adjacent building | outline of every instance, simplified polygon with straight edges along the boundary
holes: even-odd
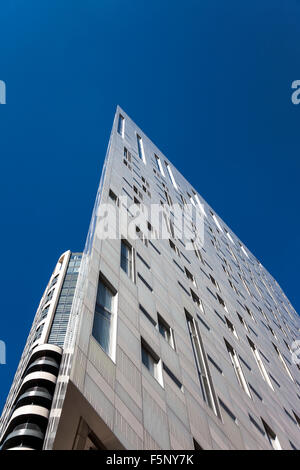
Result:
[[[300,371],[293,350],[300,333],[299,317],[276,281],[193,187],[119,106],[116,113],[85,247],[82,254],[66,252],[60,258],[41,301],[1,418],[1,449],[205,449],[300,449]]]

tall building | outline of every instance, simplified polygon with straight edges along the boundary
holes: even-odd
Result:
[[[116,113],[83,256],[66,252],[59,260],[39,307],[1,419],[1,448],[86,449],[300,449],[300,373],[294,351],[300,328],[299,317],[277,283],[256,258],[172,164],[119,107]]]

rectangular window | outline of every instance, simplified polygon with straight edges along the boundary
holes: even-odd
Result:
[[[168,191],[164,191],[164,192],[168,205],[171,206],[173,205],[172,199],[171,198],[167,192]]]
[[[211,281],[216,288],[220,291],[220,288],[218,283],[215,279],[211,274],[209,274],[210,278]]]
[[[192,298],[193,300],[201,311],[203,312],[201,313],[204,313],[204,309],[202,301],[200,299],[195,293],[192,289],[190,289]]]
[[[109,192],[109,197],[113,202],[116,205],[118,205],[118,198],[116,194],[110,189]]]
[[[193,191],[194,197],[197,203],[198,207],[201,212],[203,216],[206,216],[206,213],[204,208],[204,204],[201,204],[201,203],[197,194]]]
[[[193,437],[194,450],[203,450],[203,449],[195,439]]]
[[[272,429],[268,426],[266,422],[262,419],[262,422],[267,436],[270,443],[270,444],[274,450],[282,450],[280,443],[276,435]]]
[[[190,273],[190,271],[185,267],[184,267],[186,276],[193,284],[195,287],[196,285],[195,279],[192,273]]]
[[[178,190],[178,188],[172,172],[172,170],[168,163],[166,162],[165,161],[165,165],[167,169],[167,170],[170,180],[172,183],[175,189]]]
[[[239,383],[241,387],[247,394],[251,399],[251,396],[249,388],[245,378],[244,375],[242,368],[240,364],[239,359],[235,351],[229,343],[225,340],[226,347],[230,357],[236,376]]]
[[[275,350],[279,358],[290,379],[294,382],[295,382],[293,377],[283,357],[281,353],[277,347],[274,343],[272,343]]]
[[[158,326],[160,334],[161,334],[173,349],[175,349],[173,331],[170,327],[162,318],[158,313]]]
[[[134,281],[134,270],[133,249],[129,243],[123,239],[121,241],[121,267],[131,280]]]
[[[248,326],[245,321],[239,313],[237,312],[238,317],[240,321],[240,322],[246,330],[247,331],[249,332],[249,330]]]
[[[221,417],[218,403],[216,395],[214,389],[209,369],[208,364],[207,358],[205,353],[201,336],[196,322],[190,314],[186,311],[185,311],[188,329],[192,346],[193,352],[201,390],[202,396],[203,399],[214,412],[218,417]]]
[[[140,159],[145,163],[146,163],[146,161],[144,151],[143,142],[141,137],[137,134],[137,138],[138,154]]]
[[[118,132],[123,138],[124,136],[124,117],[120,114],[119,113],[118,122]]]
[[[223,299],[217,294],[216,293],[217,297],[217,298],[220,304],[225,308],[225,303]]]
[[[204,260],[201,253],[199,248],[198,248],[194,242],[194,241],[191,240],[193,244],[194,251],[197,258],[204,264]]]
[[[164,177],[165,177],[165,176],[161,162],[159,157],[155,154],[154,157],[155,155],[155,159],[157,168]]]
[[[145,342],[142,338],[141,343],[141,350],[142,362],[144,365],[155,379],[162,384],[162,379],[161,362],[159,358],[158,357]]]
[[[274,392],[274,389],[266,369],[262,360],[260,356],[259,352],[253,342],[247,337],[247,339],[248,341],[254,357],[258,367],[263,378],[267,383]]]
[[[216,216],[213,214],[212,216],[215,223],[218,228],[222,233],[223,231],[223,230]]]
[[[230,320],[225,316],[225,320],[228,328],[234,336],[238,339],[238,337],[234,326]]]
[[[107,354],[114,358],[114,344],[115,340],[114,336],[115,330],[116,304],[116,291],[113,291],[104,280],[100,276],[98,285],[94,318],[92,334]]]

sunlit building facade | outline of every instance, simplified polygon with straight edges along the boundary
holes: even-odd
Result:
[[[300,371],[293,350],[300,333],[299,317],[276,281],[193,187],[119,106],[116,113],[83,256],[67,252],[60,258],[41,302],[1,419],[1,448],[86,449],[176,449],[300,449]],[[159,218],[153,217],[152,207],[160,213]]]

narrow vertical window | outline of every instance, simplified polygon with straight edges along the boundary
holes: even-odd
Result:
[[[295,382],[293,377],[283,357],[281,353],[277,347],[274,343],[272,343],[275,350],[279,358],[289,377],[293,382]]]
[[[204,204],[201,204],[201,203],[197,194],[193,191],[194,197],[197,203],[199,209],[203,215],[204,216],[206,216],[206,213],[204,208]]]
[[[219,418],[221,416],[217,399],[214,389],[203,344],[197,324],[193,318],[187,311],[185,311],[186,315],[187,324],[193,351],[194,357],[195,362],[198,374],[199,381],[203,399]]]
[[[138,154],[140,159],[145,163],[146,163],[146,161],[144,151],[143,142],[141,137],[137,134],[137,138]]]
[[[188,193],[187,194],[191,203],[194,207],[196,207],[195,202],[192,196]]]
[[[202,300],[198,297],[196,293],[191,289],[190,288],[191,295],[194,302],[201,311],[203,313],[204,313],[204,309]]]
[[[165,163],[169,177],[175,189],[178,190],[178,188],[172,172],[172,170],[168,163],[166,161]]]
[[[251,399],[251,396],[250,391],[241,366],[237,355],[235,351],[231,345],[225,340],[226,347],[228,351],[234,370],[238,381],[241,387],[247,394]]]
[[[233,239],[232,238],[230,234],[227,230],[225,230],[226,234],[226,235],[233,245],[234,244],[235,244]]]
[[[128,277],[134,281],[134,271],[133,254],[133,250],[131,246],[128,242],[122,239],[121,242],[121,267],[123,270],[128,276]]]
[[[161,162],[159,157],[155,154],[154,157],[155,155],[155,159],[157,168],[164,177],[165,177],[165,176]]]
[[[223,232],[223,230],[217,218],[213,213],[212,215],[213,219],[216,225],[221,232]]]
[[[119,113],[118,121],[118,125],[117,129],[119,134],[123,137],[124,137],[124,117],[120,114]]]
[[[106,353],[112,357],[113,355],[113,349],[115,325],[116,307],[116,291],[113,291],[100,276],[99,280],[97,293],[95,310],[92,334]]]
[[[225,320],[228,328],[234,336],[238,339],[238,337],[234,326],[232,322],[225,316]]]
[[[272,429],[268,426],[266,422],[262,419],[262,422],[268,439],[270,444],[274,450],[282,450],[280,443],[277,436],[276,435]]]
[[[144,341],[142,338],[141,343],[141,354],[142,362],[144,365],[155,379],[162,384],[162,373],[161,362],[157,355],[156,355]]]
[[[162,318],[158,313],[158,326],[160,334],[161,334],[173,349],[175,349],[173,331],[170,327]]]
[[[266,369],[258,351],[256,347],[252,341],[247,337],[247,339],[248,341],[254,357],[258,367],[263,378],[267,383],[274,392],[274,389]]]

